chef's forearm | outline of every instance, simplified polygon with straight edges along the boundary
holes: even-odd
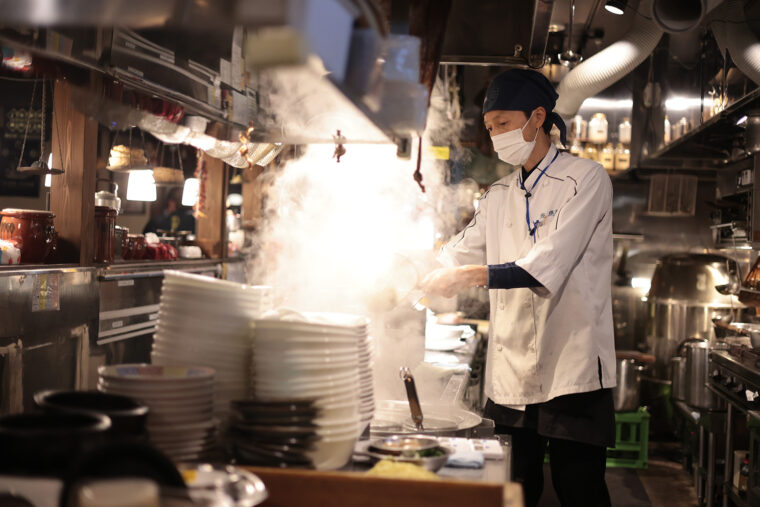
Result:
[[[488,270],[486,265],[465,265],[458,268],[457,267],[459,280],[462,286],[467,287],[486,286],[488,279]]]
[[[511,263],[492,265],[487,265],[487,285],[489,289],[501,289],[524,288],[540,287],[541,285],[532,275],[522,268],[511,261]]]

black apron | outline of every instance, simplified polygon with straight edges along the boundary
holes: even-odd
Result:
[[[607,388],[584,393],[572,394],[558,397],[542,403],[527,405],[524,411],[515,410],[495,403],[488,398],[484,411],[484,417],[494,420],[495,424],[501,426],[534,429],[541,436],[575,441],[596,446],[614,447],[616,433],[612,389]]]

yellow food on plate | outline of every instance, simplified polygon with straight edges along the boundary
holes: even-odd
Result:
[[[387,459],[383,459],[376,464],[373,468],[366,472],[367,476],[375,477],[401,479],[432,480],[441,480],[436,474],[417,465],[410,463],[397,462]]]

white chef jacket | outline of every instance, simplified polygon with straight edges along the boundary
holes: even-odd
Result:
[[[446,266],[496,264],[515,262],[537,280],[542,288],[490,289],[490,327],[484,392],[497,404],[518,407],[547,401],[558,396],[614,387],[616,366],[611,302],[612,230],[612,184],[606,172],[598,163],[561,152],[553,162],[557,149],[552,145],[545,157],[524,183],[529,191],[544,168],[549,166],[530,194],[530,221],[539,220],[534,237],[530,235],[526,217],[526,193],[520,186],[521,171],[516,171],[494,183],[479,202],[478,210],[469,225],[442,248],[438,260]]]

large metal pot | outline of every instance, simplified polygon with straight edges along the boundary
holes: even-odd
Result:
[[[709,371],[709,356],[711,350],[727,349],[728,345],[722,342],[711,343],[703,339],[690,339],[682,344],[686,362],[686,371],[685,375],[686,385],[686,403],[692,406],[705,409],[714,409],[721,410],[726,408],[725,400],[717,396],[707,387]]]
[[[687,384],[686,379],[686,358],[681,356],[676,356],[670,359],[669,377],[671,384],[671,396],[674,400],[681,401],[686,401],[686,388]]]
[[[613,398],[615,411],[620,412],[637,410],[640,404],[641,379],[640,374],[646,368],[642,364],[634,359],[626,358],[619,358],[617,361],[616,379],[617,383],[613,391]]]
[[[114,209],[118,213],[120,212],[121,204],[121,200],[118,196],[118,184],[108,179],[102,178],[97,178],[96,183],[104,182],[108,184],[110,190],[103,190],[96,192],[94,198],[96,207],[99,206]]]
[[[653,377],[664,380],[668,378],[668,368],[670,359],[676,355],[680,344],[687,338],[697,337],[713,342],[715,338],[713,319],[733,313],[735,318],[739,318],[745,306],[733,295],[719,293],[714,287],[728,284],[736,275],[736,262],[723,256],[704,254],[676,254],[666,256],[659,260],[653,276],[648,299],[650,319],[647,335],[647,342],[649,350],[656,358]]]

